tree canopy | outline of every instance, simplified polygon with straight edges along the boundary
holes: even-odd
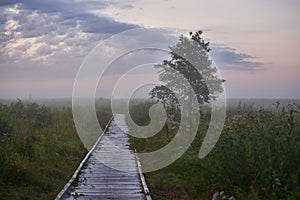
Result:
[[[181,35],[178,42],[173,46],[169,47],[171,51],[170,54],[170,60],[164,60],[162,64],[155,65],[155,68],[159,69],[159,79],[166,84],[157,86],[150,91],[150,97],[167,105],[178,104],[178,100],[176,96],[184,101],[188,101],[190,97],[190,87],[195,93],[199,104],[208,103],[215,98],[223,91],[222,84],[224,81],[217,76],[217,68],[213,65],[208,53],[210,51],[209,42],[205,42],[201,36],[203,31],[199,31],[195,32],[190,32],[190,38]],[[189,88],[184,82],[184,81],[190,83]],[[182,78],[186,79],[183,81]]]

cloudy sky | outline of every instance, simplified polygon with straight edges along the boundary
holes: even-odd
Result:
[[[228,1],[220,0],[209,1],[195,0],[188,1],[174,0],[155,0],[151,1],[143,0],[139,1],[131,0],[116,1],[94,0],[75,0],[71,1],[53,0],[36,0],[18,1],[1,0],[0,5],[0,98],[26,98],[30,95],[34,98],[48,98],[71,97],[74,80],[77,72],[84,59],[97,44],[115,34],[128,30],[141,27],[154,28],[166,28],[179,31],[185,34],[191,31],[203,30],[205,39],[211,42],[211,56],[219,68],[223,77],[226,81],[225,85],[228,97],[235,98],[300,98],[300,38],[300,2],[296,0],[256,0],[248,1],[232,0]],[[140,61],[148,62],[150,58],[141,54],[139,57]],[[153,56],[159,58],[158,54]]]

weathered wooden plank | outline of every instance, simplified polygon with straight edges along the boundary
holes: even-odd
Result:
[[[101,184],[103,185],[96,185],[92,184],[94,185],[88,184],[90,185],[81,185],[80,187],[83,189],[88,189],[92,188],[96,189],[100,189],[104,188],[109,189],[122,189],[126,188],[126,189],[130,188],[135,189],[140,189],[140,185],[135,184],[133,185],[118,184],[118,185],[113,184],[107,185]]]
[[[75,192],[79,194],[116,194],[114,193],[121,194],[131,194],[142,193],[142,190],[140,189],[133,189],[129,190],[125,188],[121,188],[114,190],[109,188],[105,188],[105,190],[86,189],[84,188],[82,189],[76,189],[78,190],[74,191],[75,194]]]
[[[70,186],[61,199],[118,199],[146,199],[145,191],[150,192],[141,185],[141,174],[137,166],[136,159],[129,147],[128,137],[117,125],[116,120],[118,120],[118,124],[121,124],[124,129],[128,129],[125,122],[125,118],[119,115],[120,116],[114,116],[102,137],[94,147],[92,152],[89,152],[90,156],[86,159],[84,164],[76,176],[78,181],[76,185]],[[144,185],[144,177],[142,180]],[[112,168],[114,168],[120,169],[118,170]]]
[[[98,195],[94,195],[76,196],[70,196],[66,199],[69,200],[90,200],[97,199],[101,200],[106,199],[110,199],[127,200],[139,200],[144,198],[144,195],[142,194],[109,194],[96,194]]]

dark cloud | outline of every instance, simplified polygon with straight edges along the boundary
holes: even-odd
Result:
[[[42,31],[36,30],[43,28],[43,22],[38,18],[32,18],[28,19],[27,15],[33,12],[45,13],[49,16],[59,16],[59,22],[65,25],[76,26],[78,21],[81,23],[83,31],[91,33],[107,33],[114,34],[126,30],[138,27],[132,24],[124,23],[117,22],[107,17],[101,16],[96,16],[90,12],[97,9],[102,9],[109,5],[109,3],[104,1],[105,2],[85,1],[81,2],[75,1],[61,1],[57,0],[51,1],[47,0],[43,1],[35,0],[29,0],[25,1],[20,1],[20,8],[23,9],[23,15],[19,15],[13,16],[13,19],[17,21],[22,24],[26,24],[24,31],[28,32],[31,31],[36,33],[28,33],[28,35],[34,37]],[[2,16],[0,21],[4,21]],[[51,19],[45,19],[50,21]],[[56,28],[53,25],[52,28]],[[126,6],[129,8],[129,5]]]
[[[21,1],[15,0],[1,0],[0,2],[0,6],[7,6],[15,4]]]
[[[74,26],[78,20],[81,22],[83,31],[91,33],[107,33],[114,34],[126,30],[137,27],[136,25],[135,25],[113,21],[112,19],[102,16],[97,16],[90,13],[90,11],[99,9],[99,10],[104,8],[109,5],[114,3],[107,1],[80,1],[82,2],[74,1],[66,1],[56,0],[52,1],[46,0],[47,1],[34,0],[31,0],[24,2],[23,7],[30,10],[36,10],[40,12],[47,13],[58,13],[62,19],[63,23],[69,24]],[[129,9],[129,4],[125,6]]]
[[[19,2],[23,4],[23,8],[31,10],[36,10],[47,13],[58,12],[63,12],[67,14],[68,13],[74,12],[73,8],[75,8],[74,6],[79,3],[76,3],[73,1],[51,0],[53,1],[46,0],[44,1],[34,0],[29,0],[25,1]]]
[[[69,17],[73,16],[74,13],[78,13],[87,11],[87,9],[102,9],[109,5],[113,4],[113,2],[109,1],[97,1],[85,0],[79,1],[73,0],[64,1],[66,0],[46,0],[42,1],[38,0],[25,0],[27,1],[21,0],[1,0],[0,3],[0,7],[7,6],[11,6],[16,4],[18,3],[23,5],[21,6],[25,9],[31,10],[35,10],[46,13],[63,12],[65,16],[69,16]]]
[[[233,48],[223,45],[213,44],[212,47],[210,54],[212,58],[215,63],[220,69],[229,70],[253,71],[261,69],[265,68],[264,67],[264,63],[250,61],[256,58],[248,54],[242,53],[237,53],[237,50]]]
[[[113,34],[121,32],[129,29],[136,28],[138,26],[129,24],[116,22],[111,19],[104,17],[100,17],[90,14],[81,14],[76,17],[76,20],[80,20],[82,28],[82,29],[84,32],[93,33],[108,33]]]
[[[32,59],[36,61],[40,60],[39,57],[47,54],[52,55],[47,57],[49,61],[54,61],[61,58],[64,59],[71,57],[83,58],[91,50],[98,41],[114,34],[137,27],[136,25],[118,22],[107,17],[91,14],[96,11],[114,3],[107,1],[75,1],[47,0],[43,1],[35,0],[28,0],[26,1],[1,1],[0,6],[0,54],[5,57],[5,60],[14,63],[18,61],[25,63],[31,64]],[[24,40],[32,38],[36,40],[27,40],[24,44]],[[34,48],[38,45],[39,49]],[[3,64],[3,59],[0,60]]]

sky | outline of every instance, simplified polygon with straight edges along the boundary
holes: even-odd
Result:
[[[186,34],[191,31],[204,30],[203,38],[211,43],[211,57],[218,67],[222,76],[226,80],[225,85],[227,97],[232,98],[300,98],[300,38],[300,1],[296,0],[231,0],[227,1],[221,0],[206,1],[200,0],[181,1],[177,0],[155,0],[151,1],[143,0],[138,1],[134,0],[115,1],[101,0],[75,0],[71,1],[53,0],[29,0],[25,1],[9,0],[1,0],[0,5],[0,98],[53,98],[68,98],[72,96],[72,91],[76,74],[85,58],[98,44],[116,34],[136,28],[166,28]],[[115,64],[115,70],[106,76],[102,86],[104,92],[98,95],[107,95],[111,84],[119,67]],[[138,54],[139,63],[146,63],[152,60],[148,58],[153,56],[158,60],[162,58],[154,52],[146,54]],[[119,65],[124,65],[124,61]]]

